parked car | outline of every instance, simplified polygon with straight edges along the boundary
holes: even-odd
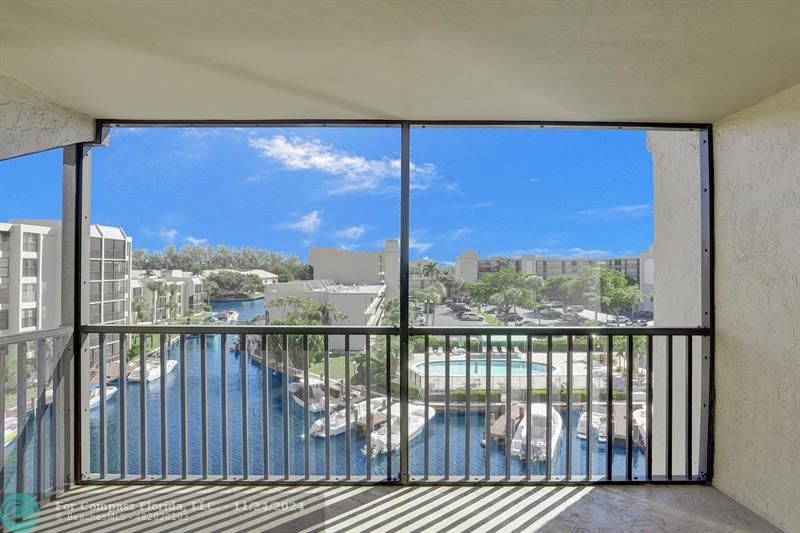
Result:
[[[452,311],[456,313],[464,312],[472,310],[470,308],[470,307],[464,304],[454,304],[451,308]]]
[[[644,310],[642,311],[637,311],[637,312],[633,314],[633,318],[637,319],[646,320],[652,320],[653,318],[653,312],[651,311]]]
[[[546,308],[548,309],[543,309],[539,311],[539,313],[542,317],[553,318],[561,316],[562,313],[554,309]]]
[[[513,313],[508,313],[507,315],[503,314],[498,315],[497,317],[499,320],[506,321],[513,321],[517,322],[519,321],[523,321],[524,319],[525,318],[520,315],[512,312]]]
[[[459,318],[462,320],[469,321],[482,321],[483,319],[481,316],[473,312],[465,312],[461,314]]]
[[[584,311],[584,307],[581,305],[572,305],[567,308],[568,311],[574,313],[579,313],[583,311]]]

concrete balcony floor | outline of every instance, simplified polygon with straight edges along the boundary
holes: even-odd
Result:
[[[150,484],[126,485],[96,484],[79,487],[44,507],[35,530],[53,533],[101,532],[105,533],[143,531],[149,532],[264,531],[344,532],[363,531],[700,531],[778,531],[766,521],[713,488],[701,486],[576,486],[564,487],[510,486],[263,486]],[[108,505],[117,505],[109,517]]]

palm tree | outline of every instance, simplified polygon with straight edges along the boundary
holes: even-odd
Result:
[[[435,319],[435,305],[440,304],[446,295],[446,290],[443,284],[438,281],[436,281],[427,287],[413,293],[413,298],[417,300],[425,303],[426,321],[427,326],[430,320],[430,325],[434,325]],[[431,313],[431,306],[433,306],[433,313]],[[433,314],[433,318],[429,319],[431,314]]]
[[[433,261],[428,261],[422,265],[422,270],[423,276],[436,281],[440,280],[442,273],[438,266],[437,262]]]

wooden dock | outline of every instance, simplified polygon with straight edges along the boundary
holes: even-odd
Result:
[[[490,430],[491,439],[492,438],[501,443],[505,443],[507,424],[507,413],[502,412],[495,420],[492,424]],[[513,436],[513,432],[519,422],[524,418],[525,412],[525,406],[521,404],[515,404],[511,406],[512,426],[512,438]]]

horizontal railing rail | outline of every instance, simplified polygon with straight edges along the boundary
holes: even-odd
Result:
[[[119,481],[399,482],[402,467],[412,482],[524,482],[559,483],[704,482],[699,419],[708,402],[700,398],[700,342],[711,334],[702,327],[409,327],[409,367],[400,369],[398,326],[174,325],[83,325],[81,336],[97,335],[98,359],[88,378],[97,395],[89,417],[92,457],[84,469],[86,480]],[[408,375],[409,403],[400,406],[400,373]],[[400,448],[408,446],[409,464],[400,465]],[[108,355],[113,344],[121,357],[109,364]],[[400,417],[406,417],[408,431],[401,430]]]

